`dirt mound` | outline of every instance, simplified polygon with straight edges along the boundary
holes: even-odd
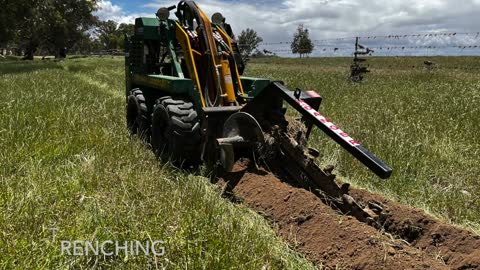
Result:
[[[480,242],[477,237],[469,233],[438,222],[416,210],[400,206],[376,195],[359,190],[349,193],[361,203],[376,202],[386,208],[378,219],[392,235],[410,235],[409,241],[383,233],[371,226],[361,222],[350,216],[340,214],[309,191],[286,182],[263,170],[255,168],[248,160],[241,160],[234,166],[234,171],[223,176],[219,184],[223,186],[226,193],[231,192],[242,199],[250,207],[272,221],[279,235],[288,241],[293,248],[304,254],[312,261],[329,269],[409,269],[477,269],[479,254],[475,249]]]
[[[385,209],[384,213],[378,217],[378,221],[388,232],[401,237],[411,243],[411,245],[428,253],[433,254],[437,254],[437,257],[442,260],[453,269],[480,269],[480,237],[470,232],[442,222],[431,217],[420,210],[400,205],[377,194],[373,194],[364,190],[355,189],[351,189],[349,194],[362,204],[368,204],[368,202],[379,202]]]

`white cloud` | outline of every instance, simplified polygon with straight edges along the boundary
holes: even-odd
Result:
[[[219,11],[227,18],[236,32],[248,27],[253,28],[266,40],[273,41],[290,40],[298,24],[303,23],[308,27],[313,38],[318,39],[346,36],[352,36],[368,33],[408,33],[440,30],[461,31],[478,31],[480,17],[477,13],[480,9],[480,0],[463,0],[461,4],[456,0],[388,0],[373,0],[369,1],[353,0],[290,0],[258,2],[249,2],[210,0],[197,3],[209,15]],[[152,12],[162,6],[170,5],[176,1],[157,0],[144,6],[152,8]]]
[[[127,23],[131,24],[134,23],[135,18],[145,16],[151,16],[151,14],[141,14],[139,13],[127,14],[120,6],[112,4],[112,2],[107,0],[103,0],[98,3],[98,10],[94,14],[102,20],[112,20],[118,23]]]
[[[447,31],[456,32],[477,32],[480,24],[480,17],[477,13],[480,9],[480,0],[387,0],[372,0],[368,1],[356,0],[256,0],[239,1],[219,0],[205,0],[197,3],[209,16],[215,12],[221,12],[232,26],[234,32],[238,34],[242,29],[253,28],[267,42],[290,41],[299,23],[303,23],[309,30],[312,39],[320,39],[368,35],[375,34],[400,34]],[[142,6],[152,10],[147,14],[127,14],[118,6],[104,0],[100,5],[102,9],[97,14],[102,18],[106,18],[121,22],[133,22],[134,17],[143,16],[152,16],[159,7],[177,4],[176,0],[154,0]],[[456,40],[440,40],[441,44],[467,41],[458,36]],[[430,44],[436,40],[421,41]]]

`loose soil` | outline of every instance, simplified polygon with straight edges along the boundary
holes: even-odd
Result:
[[[370,202],[374,202],[385,210],[375,218],[378,224],[382,225],[381,229],[365,224],[350,216],[338,213],[314,194],[302,188],[297,187],[287,179],[280,179],[269,172],[257,167],[246,158],[236,162],[233,172],[224,175],[219,182],[226,194],[239,198],[250,207],[271,221],[278,234],[285,239],[294,248],[323,269],[480,269],[480,237],[469,232],[438,221],[419,210],[403,206],[372,193],[357,189],[351,189],[350,194],[360,205],[366,205]]]

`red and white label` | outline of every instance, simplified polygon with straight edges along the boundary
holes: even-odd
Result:
[[[317,119],[337,134],[344,140],[352,146],[359,146],[360,144],[339,128],[333,123],[305,102],[302,100],[296,100],[296,102]]]

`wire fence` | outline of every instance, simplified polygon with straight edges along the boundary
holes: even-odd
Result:
[[[433,37],[447,37],[466,36],[470,36],[476,39],[480,36],[480,32],[445,32],[443,33],[409,34],[395,34],[381,35],[361,36],[357,36],[337,38],[324,39],[316,40],[311,40],[315,43],[322,43],[336,41],[344,41],[356,39],[357,37],[360,39],[368,39],[366,40],[373,39],[371,40],[380,39],[390,39],[399,40],[407,38],[419,38],[424,37],[422,38]],[[263,42],[258,45],[272,45],[291,44],[291,41],[281,41],[279,42]]]
[[[373,55],[380,56],[413,56],[452,55],[480,55],[480,32],[434,32],[430,33],[387,34],[375,35],[362,35],[358,36],[360,44],[374,51]],[[312,41],[314,45],[312,56],[348,56],[353,55],[355,39],[358,37],[342,37],[340,38],[316,39]],[[282,56],[294,56],[290,47],[293,41],[276,41],[274,42],[263,42],[259,44],[259,50],[271,54]],[[243,44],[238,45],[243,47]]]

